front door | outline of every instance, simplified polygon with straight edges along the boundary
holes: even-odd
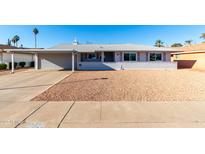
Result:
[[[104,52],[104,62],[114,62],[114,52]]]

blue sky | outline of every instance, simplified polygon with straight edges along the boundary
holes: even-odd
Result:
[[[182,43],[186,40],[192,39],[194,43],[199,43],[203,41],[200,37],[201,33],[205,33],[205,26],[165,26],[167,25],[160,26],[154,25],[156,26],[142,26],[144,25],[136,26],[132,25],[132,26],[125,25],[117,26],[108,26],[104,25],[100,26],[95,25],[89,26],[82,25],[80,26],[57,26],[59,25],[54,26],[38,25],[12,26],[8,26],[0,26],[0,44],[4,44],[7,43],[8,38],[12,38],[15,35],[19,35],[21,39],[20,40],[19,44],[23,44],[26,47],[34,47],[34,37],[32,31],[33,28],[36,27],[39,29],[38,42],[38,47],[43,47],[47,48],[60,43],[71,43],[74,38],[76,37],[80,43],[85,43],[87,42],[99,44],[105,44],[103,43],[114,44],[131,43],[140,44],[153,45],[156,40],[158,39],[162,40],[165,44],[170,45],[176,42]]]

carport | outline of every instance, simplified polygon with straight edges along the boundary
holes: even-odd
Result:
[[[15,69],[14,65],[15,59],[15,54],[30,54],[34,55],[34,65],[35,70],[39,70],[38,69],[43,67],[46,66],[51,69],[71,69],[73,72],[75,69],[75,54],[78,52],[73,49],[72,50],[66,49],[57,49],[59,50],[53,49],[6,49],[7,52],[10,53],[11,57],[11,72],[14,73]],[[68,67],[68,63],[70,63],[70,67]],[[68,58],[69,57],[71,58]],[[66,59],[67,58],[69,59]]]

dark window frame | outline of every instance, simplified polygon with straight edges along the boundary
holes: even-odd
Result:
[[[81,62],[100,62],[101,60],[101,53],[81,53]]]
[[[157,61],[163,61],[163,57],[162,53],[152,52],[153,53],[149,53],[149,61],[154,61],[152,62]],[[158,57],[160,54],[160,58]]]
[[[136,52],[124,52],[124,61],[129,61],[127,62],[132,61],[136,61],[137,60],[137,56]]]

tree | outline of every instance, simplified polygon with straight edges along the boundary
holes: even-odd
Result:
[[[205,33],[202,33],[200,37],[200,38],[205,39]],[[203,43],[204,43],[204,42],[203,41]]]
[[[187,40],[186,39],[185,44],[190,45],[192,44],[193,40]]]
[[[14,36],[11,40],[11,41],[14,45],[15,47],[16,44],[16,40]]]
[[[170,46],[172,47],[180,47],[184,46],[180,43],[175,43]]]
[[[160,40],[156,40],[155,45],[153,46],[158,47],[164,47],[163,43],[164,44],[165,43]]]
[[[39,32],[40,31],[36,28],[34,28],[33,31],[35,38],[35,48],[37,48],[37,42],[36,37]]]
[[[9,38],[7,44],[9,46],[11,46],[11,40]]]
[[[17,47],[18,46],[18,42],[20,39],[21,38],[17,35],[15,35],[12,39],[11,41],[14,45],[15,46]]]

